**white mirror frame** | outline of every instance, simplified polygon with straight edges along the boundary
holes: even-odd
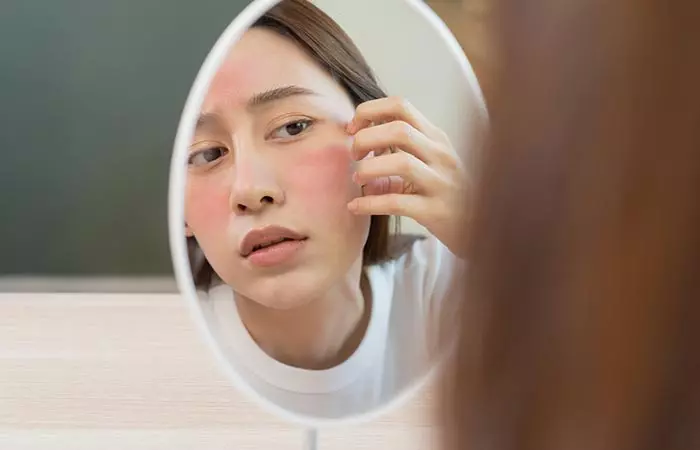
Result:
[[[185,236],[184,201],[187,171],[185,163],[189,145],[193,137],[194,125],[211,82],[231,48],[257,19],[281,0],[255,0],[238,15],[223,32],[207,56],[197,75],[187,98],[178,126],[170,168],[168,203],[168,225],[171,256],[178,288],[186,303],[200,335],[211,350],[229,379],[233,381],[235,386],[263,408],[283,419],[313,429],[322,426],[356,424],[371,421],[396,408],[414,396],[439,370],[443,365],[441,360],[422,378],[381,407],[362,414],[340,419],[323,419],[311,418],[292,413],[257,394],[229,365],[218,343],[209,329],[200,306],[190,267]],[[445,23],[422,0],[403,0],[422,15],[443,39],[460,65],[476,97],[477,105],[487,118],[485,102],[477,78],[460,45]]]

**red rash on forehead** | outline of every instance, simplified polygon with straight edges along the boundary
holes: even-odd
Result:
[[[297,86],[313,91],[316,95],[282,100],[293,109],[310,114],[320,114],[335,121],[344,122],[350,121],[356,110],[351,100],[341,85],[335,80],[309,55],[291,40],[268,30],[252,29],[245,33],[241,40],[234,45],[212,80],[201,108],[203,113],[216,114],[222,118],[228,132],[232,132],[235,124],[239,124],[263,117],[261,111],[254,112],[246,108],[248,101],[255,96],[279,87]]]
[[[203,109],[223,98],[230,99],[235,98],[237,103],[244,104],[252,93],[262,92],[270,88],[269,74],[279,73],[283,68],[280,62],[266,58],[256,58],[231,56],[227,59],[212,81],[204,103]]]
[[[203,110],[215,109],[220,101],[234,102],[240,106],[252,95],[277,87],[288,85],[303,85],[311,80],[318,82],[319,77],[327,78],[328,76],[311,58],[292,41],[269,30],[255,29],[248,31],[239,42],[234,45],[212,81],[203,106]]]

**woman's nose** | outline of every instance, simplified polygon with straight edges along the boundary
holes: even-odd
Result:
[[[269,206],[282,204],[284,200],[284,195],[275,178],[273,171],[262,161],[247,158],[238,160],[234,172],[230,198],[231,207],[234,212],[241,213],[253,213],[258,212]]]

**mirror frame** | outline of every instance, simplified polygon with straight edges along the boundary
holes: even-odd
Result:
[[[230,23],[214,44],[202,65],[191,87],[179,122],[170,166],[168,204],[168,227],[171,256],[178,288],[186,303],[199,335],[212,352],[228,379],[233,382],[233,388],[242,392],[265,410],[284,420],[310,428],[317,428],[321,426],[352,425],[372,421],[399,407],[412,398],[440,372],[445,363],[447,352],[435,361],[435,365],[427,370],[424,375],[383,405],[363,413],[338,419],[320,419],[293,413],[258,394],[229,364],[219,344],[209,329],[199,304],[199,297],[195,288],[188,257],[185,235],[184,200],[187,171],[185,164],[188,148],[194,132],[194,125],[211,82],[226,57],[231,46],[235,44],[256,20],[282,0],[254,0]],[[459,43],[448,27],[423,0],[401,0],[422,15],[426,21],[443,40],[460,66],[475,96],[477,106],[488,120],[488,115],[482,91],[472,67]]]

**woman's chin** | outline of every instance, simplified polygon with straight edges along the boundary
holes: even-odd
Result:
[[[308,297],[304,298],[289,297],[280,299],[281,298],[262,299],[262,301],[257,301],[255,302],[265,307],[273,310],[286,311],[290,311],[307,305],[310,301]]]
[[[319,280],[312,282],[305,282],[299,278],[285,282],[282,280],[270,280],[257,286],[252,289],[247,290],[246,298],[262,306],[273,309],[282,310],[289,310],[302,307],[308,304],[314,300],[320,298],[327,289],[322,289],[323,283]]]
[[[271,275],[240,271],[225,281],[239,295],[250,301],[268,308],[280,310],[288,310],[303,307],[325,296],[343,276],[349,270],[337,264],[329,264],[326,260],[325,264],[305,264],[288,271]]]

